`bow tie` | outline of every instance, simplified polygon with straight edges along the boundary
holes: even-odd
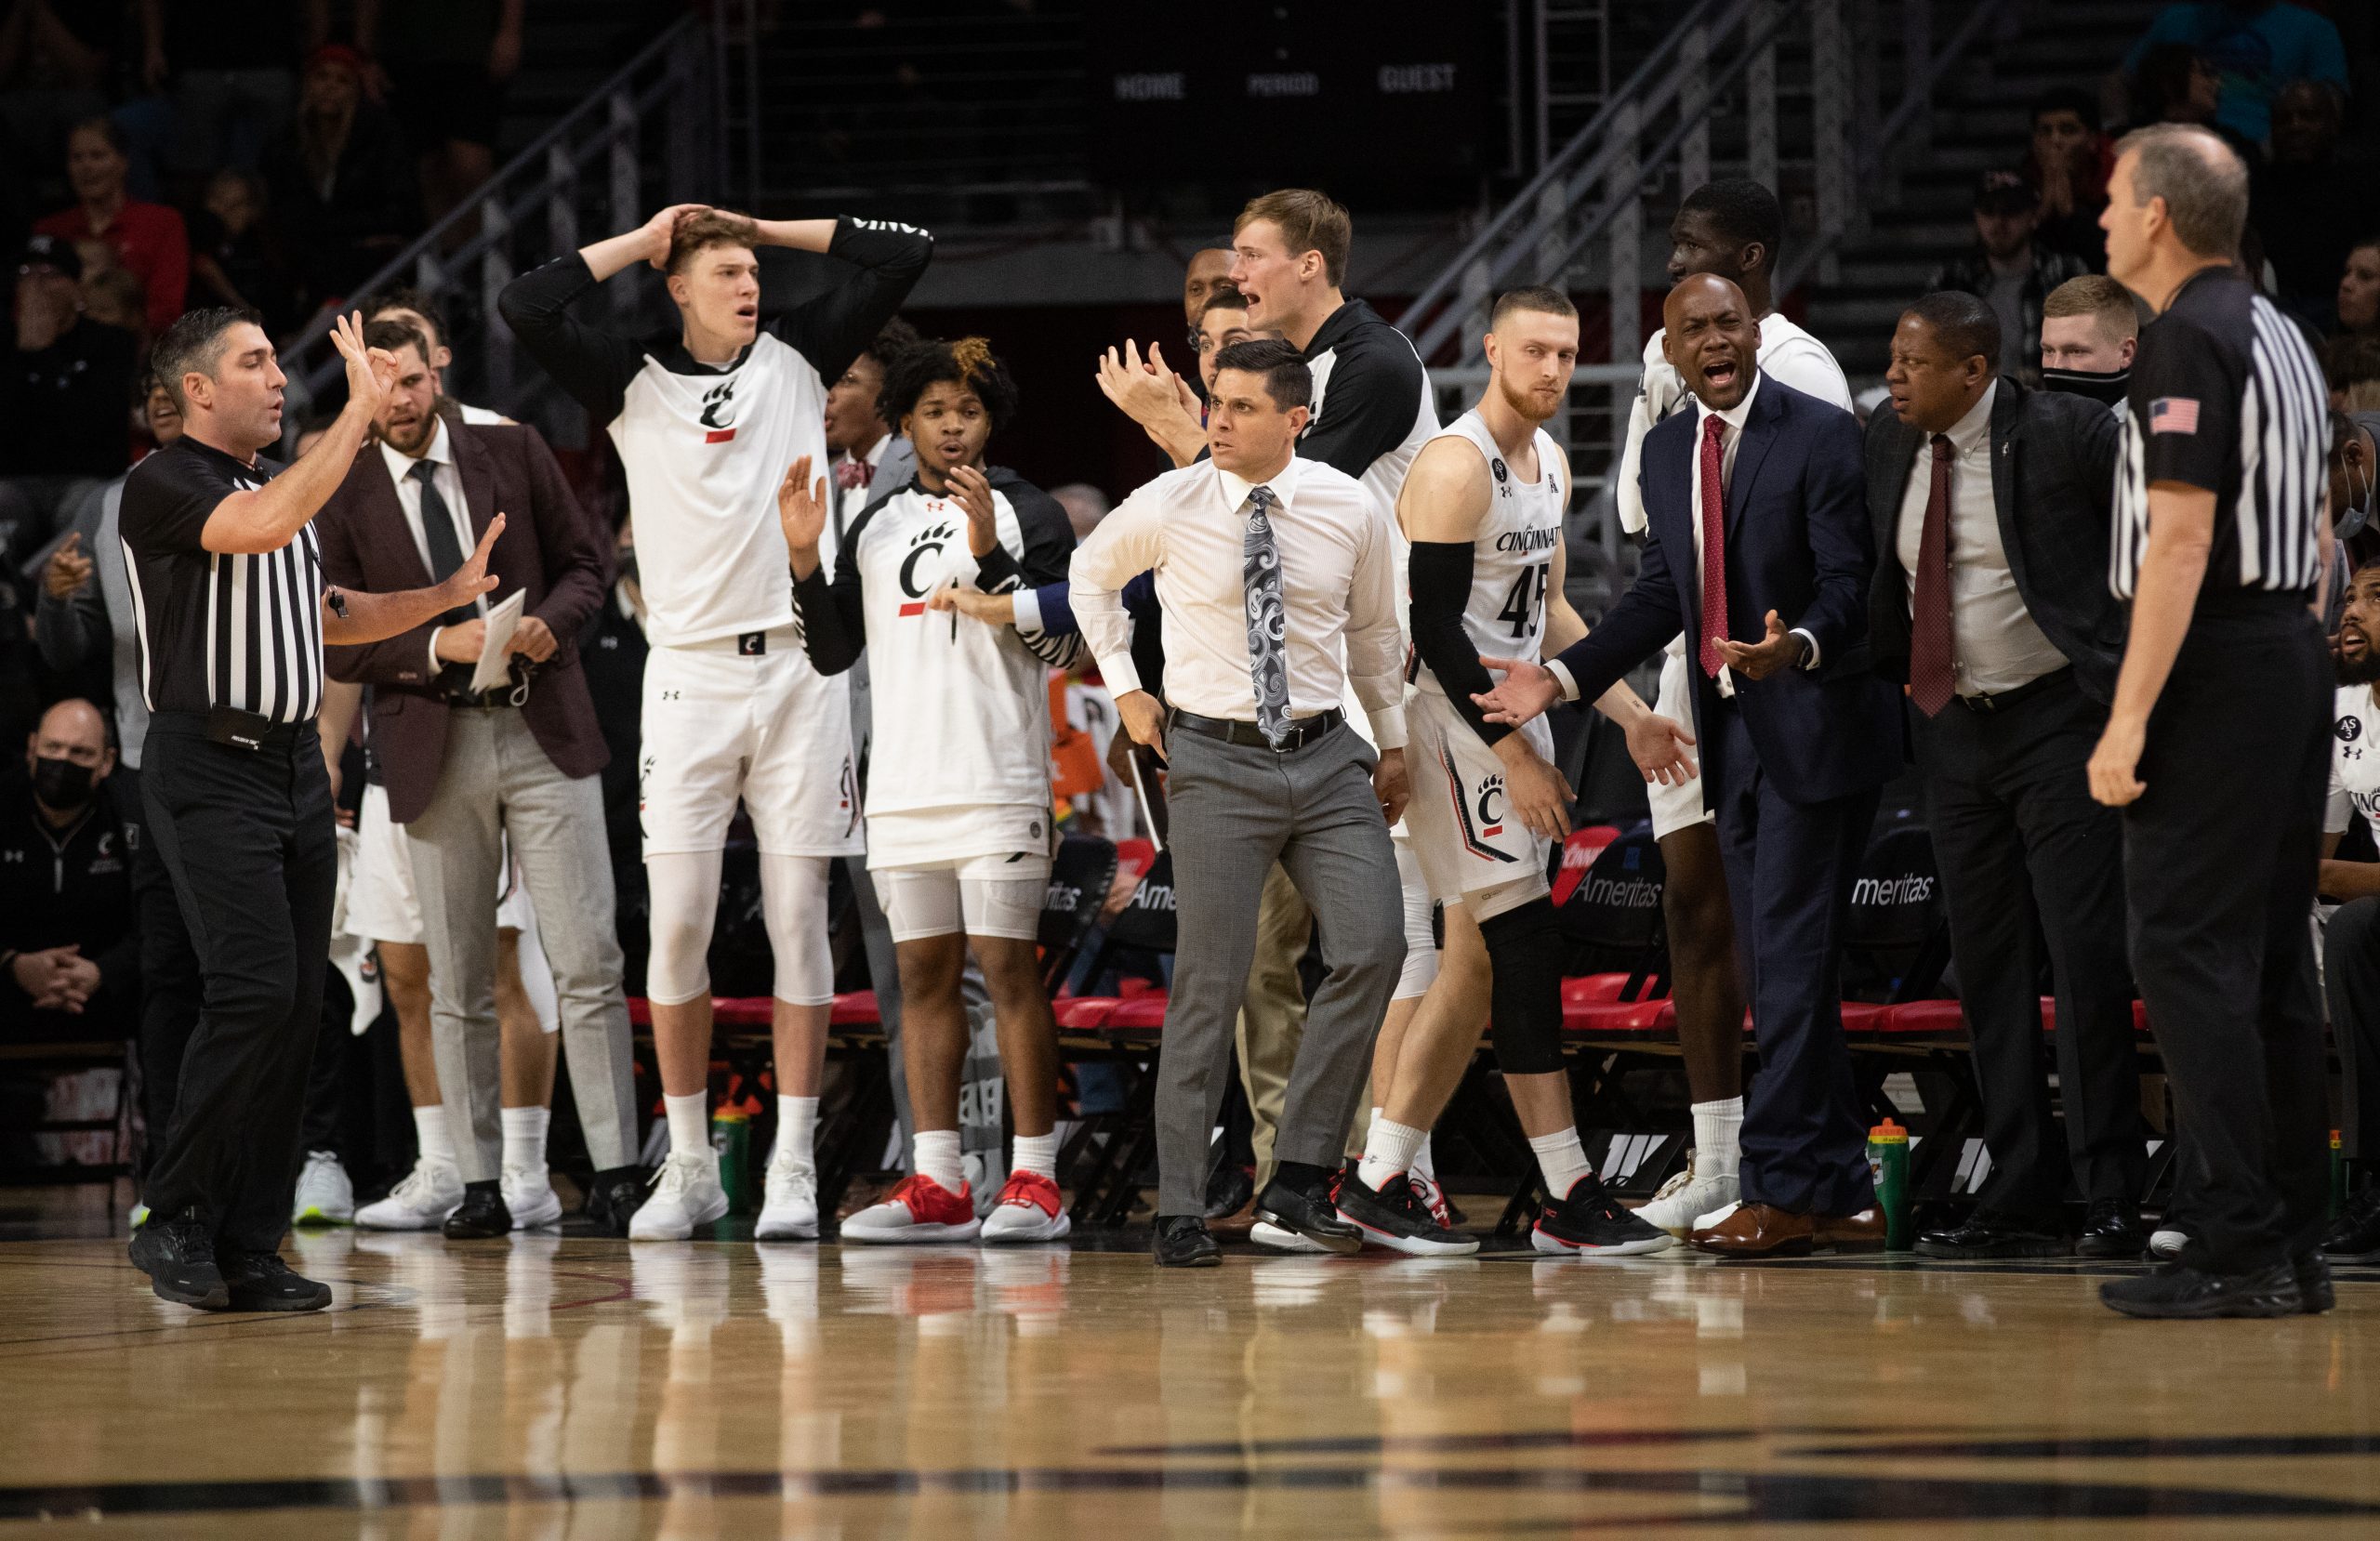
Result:
[[[842,490],[863,490],[870,481],[871,468],[864,460],[847,459],[837,464],[835,468],[836,484]]]

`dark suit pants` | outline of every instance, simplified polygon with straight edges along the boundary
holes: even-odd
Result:
[[[2124,919],[2121,815],[2091,798],[2085,768],[2107,718],[2067,672],[2011,706],[1979,711],[1953,701],[1934,719],[1911,710],[1916,759],[1924,778],[1930,831],[1948,907],[1951,945],[1983,1106],[1983,1138],[1993,1166],[1980,1204],[2056,1228],[2070,1169],[2085,1198],[2137,1205],[2145,1179],[2146,1157]],[[2056,1064],[2067,1130],[2061,1142],[2052,1115],[2038,1001],[2039,947],[2046,940],[2056,990]]]
[[[1851,892],[1879,798],[1873,789],[1818,804],[1792,802],[1767,778],[1736,706],[1725,701],[1703,717],[1706,757],[1718,774],[1711,788],[1761,1063],[1747,1091],[1740,1138],[1742,1199],[1804,1214],[1850,1215],[1871,1205],[1875,1197],[1866,1154],[1867,1132],[1840,1015],[1840,962]]]
[[[2326,1092],[2320,1012],[2308,918],[2315,890],[2330,749],[2331,669],[2319,626],[2300,606],[2246,614],[2202,615],[2194,621],[2150,720],[2137,774],[2147,791],[2123,812],[2134,966],[2188,1137],[2192,1265],[2219,1273],[2247,1272],[2308,1250],[2320,1239],[2327,1202]]]
[[[161,715],[152,720],[144,753],[143,780],[152,836],[170,874],[203,975],[205,1003],[183,1059],[174,1109],[143,1192],[153,1212],[170,1216],[193,1204],[210,1212],[222,1243],[252,1252],[275,1249],[287,1224],[294,1194],[301,1104],[320,1024],[337,868],[333,806],[315,731],[308,723],[284,744],[250,751],[205,739],[201,719]]]

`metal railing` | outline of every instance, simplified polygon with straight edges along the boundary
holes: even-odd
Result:
[[[515,274],[515,232],[541,226],[537,248],[549,256],[581,246],[582,204],[600,209],[614,230],[628,229],[656,207],[687,196],[699,183],[719,181],[720,151],[707,87],[717,69],[711,30],[690,15],[673,23],[573,110],[512,158],[469,198],[434,224],[337,304],[326,305],[281,345],[282,366],[289,377],[293,409],[284,415],[293,439],[311,402],[321,399],[340,379],[343,365],[328,340],[332,321],[355,299],[405,283],[434,296],[463,289],[476,274],[474,309],[486,318],[496,315],[496,296]],[[478,340],[479,387],[496,403],[513,404],[517,347],[508,328],[488,324]],[[616,316],[628,310],[633,278],[615,278],[602,287]],[[663,192],[647,192],[643,153],[657,150]]]

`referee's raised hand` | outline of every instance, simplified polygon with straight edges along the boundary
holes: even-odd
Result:
[[[469,604],[496,586],[499,579],[487,572],[492,547],[506,526],[506,515],[499,511],[492,518],[470,555],[440,586],[445,593],[449,608]]]
[[[345,362],[350,406],[361,411],[366,418],[376,418],[385,396],[396,378],[398,364],[389,350],[367,348],[363,339],[364,318],[359,310],[336,319],[330,339]]]

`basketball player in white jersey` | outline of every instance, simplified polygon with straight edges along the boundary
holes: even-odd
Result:
[[[1582,1150],[1561,1053],[1561,943],[1547,879],[1551,847],[1567,834],[1571,791],[1552,763],[1552,733],[1539,719],[1516,732],[1488,722],[1471,696],[1489,678],[1481,656],[1533,658],[1585,635],[1586,627],[1562,595],[1564,519],[1571,481],[1566,455],[1541,425],[1562,408],[1578,357],[1577,310],[1558,289],[1526,287],[1499,298],[1484,345],[1492,378],[1479,403],[1423,445],[1398,495],[1398,519],[1410,542],[1410,627],[1416,665],[1407,706],[1414,790],[1407,813],[1413,851],[1446,917],[1440,969],[1399,1043],[1382,1117],[1371,1126],[1362,1162],[1340,1189],[1339,1212],[1376,1244],[1421,1255],[1474,1252],[1477,1240],[1451,1231],[1431,1214],[1406,1178],[1420,1144],[1460,1080],[1478,1040],[1481,999],[1489,1000],[1497,1060],[1541,1171],[1548,1201],[1532,1238],[1540,1252],[1630,1255],[1667,1248],[1673,1238],[1638,1220],[1605,1191]],[[1633,754],[1673,765],[1690,739],[1620,684],[1595,705],[1630,732]]]
[[[1003,596],[1064,576],[1076,542],[1064,509],[1047,494],[982,460],[989,435],[1014,414],[1015,383],[981,337],[917,343],[890,362],[881,412],[916,447],[917,475],[907,486],[870,505],[848,529],[829,583],[820,552],[829,490],[806,459],[793,463],[777,497],[809,656],[827,675],[847,671],[866,649],[878,709],[866,803],[868,866],[879,886],[898,959],[904,1007],[902,1050],[914,1124],[912,1173],[881,1201],[847,1218],[840,1233],[845,1244],[973,1240],[980,1228],[960,1164],[959,1099],[969,1033],[959,981],[971,947],[992,999],[1015,1132],[1013,1170],[979,1232],[985,1243],[1055,1241],[1070,1229],[1055,1179],[1056,1038],[1035,946],[1052,850],[1048,666],[1071,663],[1080,638],[982,625],[928,601],[954,586]]]
[[[1652,825],[1666,869],[1663,900],[1682,1056],[1690,1091],[1695,1142],[1687,1166],[1636,1213],[1649,1222],[1682,1237],[1699,1217],[1737,1202],[1745,994],[1738,971],[1735,932],[1714,824],[1699,775],[1647,784]],[[1684,201],[1672,223],[1671,281],[1706,272],[1736,282],[1759,318],[1758,368],[1795,389],[1851,411],[1852,399],[1842,369],[1821,342],[1775,310],[1771,282],[1781,233],[1781,211],[1771,190],[1747,178],[1723,178],[1698,189]],[[1646,528],[1639,481],[1644,435],[1688,399],[1682,378],[1662,355],[1663,332],[1657,329],[1646,347],[1642,388],[1631,419],[1614,496],[1624,531],[1639,534]],[[1672,644],[1664,659],[1657,711],[1685,722],[1691,720],[1690,679],[1683,639]]]
[[[720,892],[722,844],[740,796],[752,821],[760,850],[765,916],[774,958],[774,1022],[780,1125],[757,1237],[814,1239],[817,1224],[813,1143],[833,977],[826,925],[829,862],[863,850],[846,687],[819,674],[803,654],[774,496],[787,467],[803,458],[823,468],[825,393],[892,314],[931,258],[932,237],[905,225],[863,219],[765,221],[687,204],[524,275],[505,289],[498,305],[520,340],[613,437],[628,478],[651,650],[644,677],[640,788],[652,922],[648,985],[671,1152],[629,1229],[630,1239],[683,1239],[728,1208],[709,1141],[707,1080],[712,1029],[707,955]],[[575,297],[641,260],[664,271],[681,321],[678,334],[641,341],[584,325],[566,313]],[[757,248],[765,244],[825,253],[853,269],[836,286],[762,325]]]

